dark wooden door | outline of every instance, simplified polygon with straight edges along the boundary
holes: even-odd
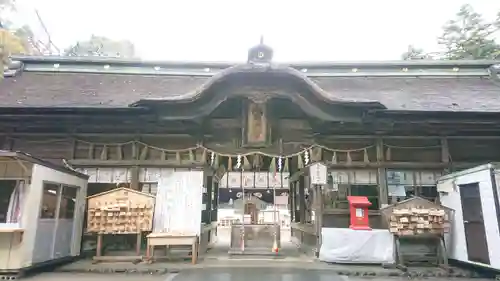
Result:
[[[246,203],[244,213],[251,216],[251,224],[257,224],[258,222],[258,215],[259,211],[254,203]]]
[[[460,185],[460,190],[463,219],[468,257],[469,261],[479,262],[485,264],[490,264],[489,255],[482,210],[480,192],[478,183],[471,183],[473,184]]]

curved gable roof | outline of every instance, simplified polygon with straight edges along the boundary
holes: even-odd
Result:
[[[177,96],[166,96],[161,98],[147,99],[139,100],[131,106],[138,106],[147,105],[151,102],[163,101],[164,102],[192,102],[200,98],[206,93],[217,87],[217,84],[225,82],[238,76],[242,76],[252,74],[275,75],[284,78],[302,85],[309,92],[320,101],[331,104],[338,104],[366,106],[372,108],[386,109],[384,105],[377,101],[361,101],[345,100],[339,97],[333,96],[322,88],[311,79],[296,69],[287,66],[271,65],[261,66],[249,64],[243,64],[227,68],[208,79],[194,90]],[[249,81],[243,86],[253,86],[258,87],[259,85]],[[288,93],[292,95],[295,93]]]

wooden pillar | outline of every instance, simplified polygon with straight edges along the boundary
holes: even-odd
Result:
[[[378,174],[379,194],[379,199],[380,205],[385,204],[388,204],[388,198],[387,175],[387,171],[385,167],[381,167],[379,166],[377,173]],[[379,165],[383,163],[384,163],[384,150],[383,139],[381,138],[377,138],[376,141],[376,152],[377,162]]]
[[[212,210],[212,205],[213,203],[212,198],[213,182],[213,178],[212,176],[208,176],[207,179],[206,187],[207,199],[207,203],[206,210]]]
[[[306,212],[305,193],[305,180],[303,176],[300,176],[300,178],[298,182],[299,194],[299,222],[301,223],[305,223],[306,219]]]
[[[70,155],[70,159],[76,159],[77,150],[78,144],[78,142],[76,138],[72,138],[72,142]]]
[[[101,257],[102,256],[103,240],[103,234],[99,233],[97,236],[97,242],[96,251],[96,255],[97,257]]]
[[[214,180],[213,183],[214,194],[214,198],[212,198],[213,202],[212,204],[214,207],[214,211],[212,219],[212,222],[217,222],[218,220],[218,215],[219,197],[219,184],[218,182]]]
[[[135,166],[131,168],[131,183],[130,187],[135,190],[139,190],[139,172],[140,170],[138,166]],[[132,159],[134,160],[138,160],[139,155],[138,150],[139,149],[137,141],[139,139],[136,137],[134,142],[132,144]]]
[[[213,222],[212,216],[213,212],[212,211],[212,206],[213,202],[212,199],[213,181],[213,177],[211,176],[206,176],[206,182],[205,186],[206,190],[206,194],[203,195],[206,206],[205,207],[205,211],[207,214],[207,221],[205,222],[202,221],[202,223],[211,224],[212,220]]]
[[[139,231],[139,233],[137,233],[136,240],[136,255],[139,256],[141,255],[142,237],[142,232]]]
[[[88,153],[87,158],[90,159],[94,159],[95,151],[95,149],[94,144],[90,143],[88,148]]]
[[[135,166],[131,168],[131,183],[130,188],[139,191],[139,167],[137,166]]]
[[[138,149],[137,137],[134,142],[132,144],[132,155],[131,155],[133,160],[138,160],[139,155],[138,151],[139,147]]]
[[[449,150],[448,141],[446,137],[442,137],[444,138],[441,138],[441,162],[445,163],[449,163],[450,157]]]
[[[299,208],[300,200],[298,199],[300,199],[298,195],[299,185],[298,181],[297,180],[294,184],[293,203],[293,210],[294,222],[300,222],[300,212],[298,208]]]
[[[319,250],[321,246],[322,240],[322,236],[323,214],[323,205],[322,186],[316,184],[313,188],[313,193],[314,191],[313,198],[313,207],[315,215],[315,220],[316,242],[316,248],[319,254]]]

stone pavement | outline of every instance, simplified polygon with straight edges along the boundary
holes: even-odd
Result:
[[[56,269],[57,272],[68,273],[136,273],[152,275],[162,275],[168,273],[186,272],[191,270],[206,269],[220,270],[221,269],[245,269],[250,270],[254,268],[264,269],[283,270],[299,269],[309,271],[327,271],[331,274],[346,276],[387,277],[460,277],[464,278],[471,277],[476,277],[478,275],[466,270],[456,269],[447,272],[439,268],[409,268],[407,273],[395,268],[385,268],[375,265],[352,265],[330,264],[318,261],[315,259],[299,252],[295,246],[289,240],[285,234],[282,241],[282,248],[280,252],[283,256],[279,258],[275,258],[272,256],[228,256],[228,235],[221,235],[216,246],[206,253],[201,255],[198,264],[192,265],[189,260],[181,259],[165,262],[158,262],[151,264],[144,263],[134,264],[127,262],[102,263],[94,264],[90,259],[80,260],[73,263],[62,266]]]
[[[329,281],[349,281],[366,280],[395,281],[408,280],[408,276],[400,277],[385,277],[363,276],[344,276],[335,274],[328,270],[310,270],[297,268],[289,269],[261,269],[257,271],[249,268],[244,269],[238,268],[240,269],[223,269],[187,270],[180,273],[169,278],[170,281],[195,281],[199,280],[208,281],[251,281],[255,280],[278,281],[304,281],[308,280]],[[453,278],[429,278],[425,280],[437,280],[435,281],[453,280]],[[423,277],[410,278],[416,280],[424,280]],[[478,279],[477,280],[489,280],[487,279]]]
[[[83,260],[58,268],[56,272],[77,273],[134,273],[156,275],[161,275],[167,273],[185,272],[190,270],[209,269],[250,269],[254,268],[279,270],[300,269],[308,271],[327,271],[333,274],[348,276],[387,277],[460,277],[465,278],[478,276],[473,273],[466,270],[456,269],[450,272],[446,272],[439,268],[411,268],[406,272],[393,268],[386,269],[381,266],[365,265],[351,265],[329,264],[317,261],[311,260],[302,261],[296,258],[292,259],[263,259],[263,257],[256,258],[224,259],[202,259],[199,264],[193,265],[188,262],[159,262],[151,264],[144,263],[136,264],[135,265],[129,262],[92,264],[91,260]]]
[[[269,281],[360,281],[364,280],[379,281],[401,281],[408,280],[408,277],[374,277],[344,276],[333,274],[329,271],[321,270],[285,269],[262,269],[257,271],[250,269],[194,269],[176,273],[169,273],[161,275],[113,274],[105,277],[107,281],[248,281],[262,280]],[[24,280],[37,281],[65,281],[69,280],[76,281],[99,281],[103,279],[103,275],[87,273],[47,273],[29,277]],[[412,278],[412,280],[419,281],[419,280],[448,281],[456,280],[453,278]],[[477,278],[473,281],[485,281],[491,279],[481,279]],[[467,278],[459,280],[473,280]]]
[[[44,273],[24,278],[20,280],[35,281],[93,281],[101,281],[103,278],[103,276],[99,274],[83,273]],[[169,275],[134,275],[118,274],[106,276],[106,281],[162,281],[166,279]]]

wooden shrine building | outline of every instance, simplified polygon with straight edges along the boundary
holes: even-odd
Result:
[[[415,195],[432,200],[436,199],[435,179],[447,170],[457,170],[488,162],[500,161],[500,61],[416,61],[295,63],[279,64],[272,61],[273,49],[261,44],[249,49],[247,62],[241,63],[175,62],[147,62],[105,58],[45,57],[15,57],[4,73],[5,78],[0,85],[0,141],[2,149],[26,152],[47,160],[87,169],[95,186],[89,185],[89,193],[99,193],[106,182],[128,182],[133,189],[151,191],[155,188],[153,171],[164,168],[212,167],[217,170],[280,173],[280,188],[290,190],[289,202],[296,228],[304,232],[312,219],[307,196],[307,175],[299,172],[311,162],[321,161],[329,165],[334,192],[324,196],[323,211],[337,216],[322,221],[323,226],[348,227],[346,195],[366,195],[372,203],[370,214],[373,227],[379,227],[379,207]],[[215,199],[208,208],[215,210],[217,203]]]

